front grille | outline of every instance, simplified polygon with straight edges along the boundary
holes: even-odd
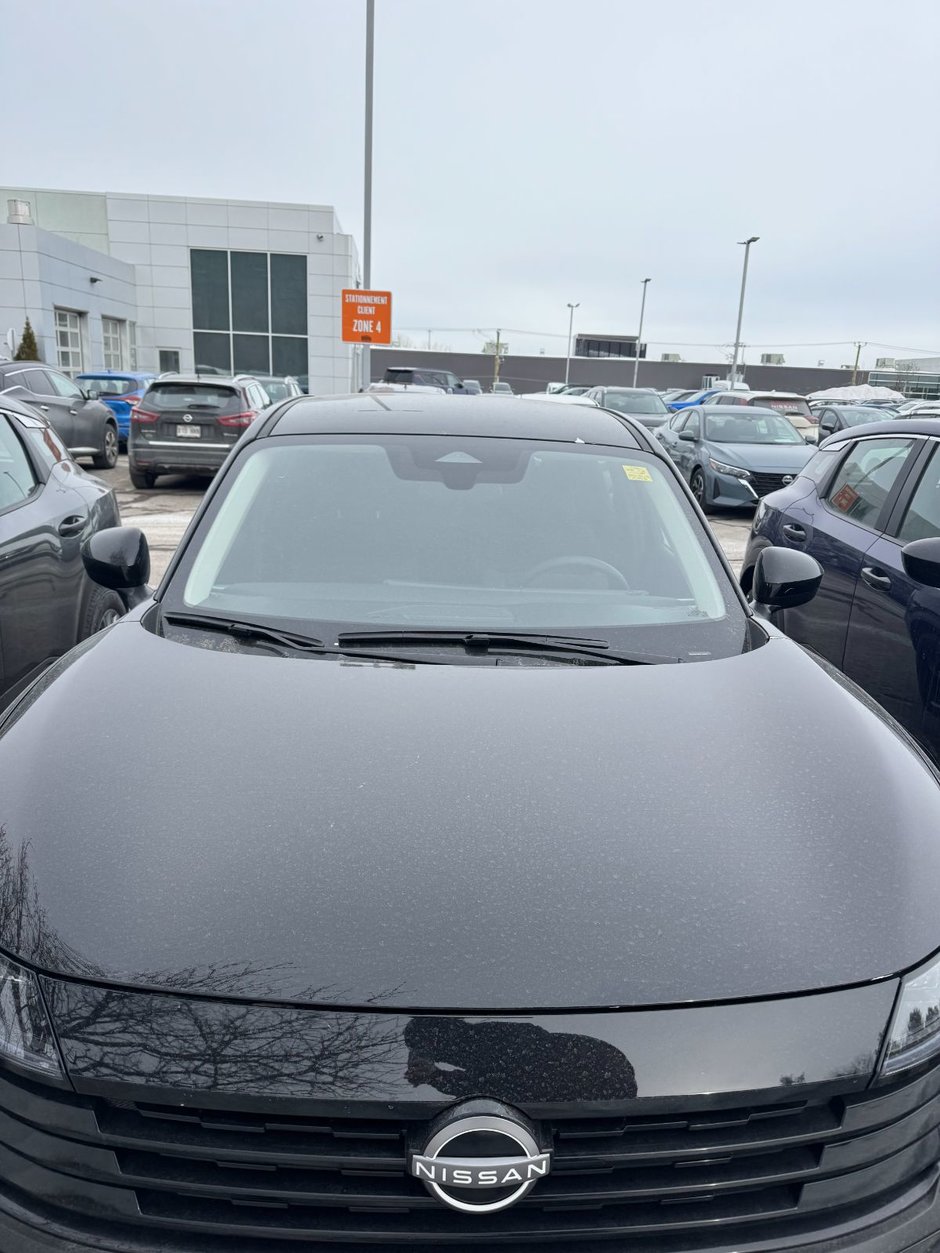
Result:
[[[752,486],[758,497],[762,497],[785,486],[783,474],[761,473],[752,473],[750,480]],[[796,474],[785,476],[792,481]]]
[[[713,1248],[760,1235],[811,1233],[836,1221],[858,1221],[929,1176],[940,1154],[940,1069],[910,1083],[853,1095],[787,1099],[756,1105],[733,1105],[605,1118],[558,1118],[542,1124],[554,1151],[552,1173],[515,1207],[483,1218],[446,1210],[405,1172],[408,1145],[423,1142],[427,1123],[401,1117],[343,1118],[161,1105],[76,1096],[8,1075],[0,1077],[0,1188],[51,1217],[89,1231],[159,1229],[160,1247],[240,1253],[303,1241],[321,1250],[441,1247],[457,1253],[481,1239],[533,1252],[541,1247],[647,1250],[654,1235],[657,1250]]]

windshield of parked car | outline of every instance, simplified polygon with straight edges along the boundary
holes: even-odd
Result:
[[[139,381],[131,378],[108,376],[82,375],[76,380],[86,391],[96,393],[100,396],[121,396],[140,391],[142,386]]]
[[[786,418],[773,413],[749,413],[744,408],[733,414],[714,414],[705,409],[705,439],[724,444],[804,444],[804,439]]]
[[[604,394],[603,407],[609,408],[619,412],[630,414],[659,414],[668,415],[669,411],[661,396],[657,394],[625,391],[620,391],[609,389]]]
[[[223,486],[165,595],[170,606],[291,626],[324,638],[340,630],[434,628],[601,635],[613,645],[657,656],[697,660],[742,650],[747,619],[712,545],[671,475],[653,456],[634,450],[520,440],[433,436],[375,436],[361,437],[285,437],[249,446]]]
[[[160,382],[152,385],[141,401],[141,409],[160,414],[187,411],[198,411],[204,414],[221,415],[237,414],[243,407],[238,393],[234,388],[204,383]]]

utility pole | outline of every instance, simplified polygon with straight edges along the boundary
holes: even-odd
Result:
[[[730,380],[730,385],[734,387],[737,376],[737,368],[741,345],[741,334],[750,245],[758,241],[759,237],[753,236],[744,241],[738,241],[745,249],[736,332]]]
[[[500,362],[501,332],[498,328],[496,334],[494,362],[493,383],[495,384],[499,380]]]
[[[569,317],[569,329],[568,333],[565,378],[564,380],[566,387],[569,382],[569,378],[571,351],[573,327],[573,318],[575,309],[579,307],[580,302],[574,303],[569,302],[567,306],[570,312]]]
[[[647,294],[647,286],[651,280],[649,277],[642,280],[642,295],[638,334],[635,352],[633,378],[633,387],[637,386],[638,369],[641,343],[642,338],[646,296]]]
[[[372,183],[373,113],[374,16],[374,0],[366,0],[366,35],[364,177],[363,241],[363,286],[365,290],[371,290]],[[367,390],[371,382],[371,347],[365,343],[362,347],[361,367],[362,371],[361,386]]]
[[[432,331],[429,327],[428,331],[427,342],[427,347],[430,352],[432,343]]]
[[[861,347],[865,345],[861,342],[856,342],[856,353],[852,376],[852,385],[854,386],[856,382],[859,364]]]

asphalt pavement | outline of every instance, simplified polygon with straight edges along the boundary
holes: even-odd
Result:
[[[151,581],[154,586],[160,580],[179,541],[206,488],[208,480],[202,477],[178,475],[160,477],[154,489],[147,491],[133,488],[128,477],[126,456],[121,456],[114,470],[96,472],[97,476],[108,482],[115,490],[124,524],[139,527],[147,537],[150,548],[152,565]],[[743,559],[752,517],[751,510],[723,510],[711,519],[711,524],[732,566],[737,572]]]

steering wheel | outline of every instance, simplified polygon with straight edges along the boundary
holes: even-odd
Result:
[[[542,574],[569,567],[583,567],[604,572],[611,580],[613,585],[629,591],[630,586],[621,571],[609,563],[599,558],[588,556],[571,555],[551,559],[541,562],[525,574],[522,579],[522,586],[528,586]]]

